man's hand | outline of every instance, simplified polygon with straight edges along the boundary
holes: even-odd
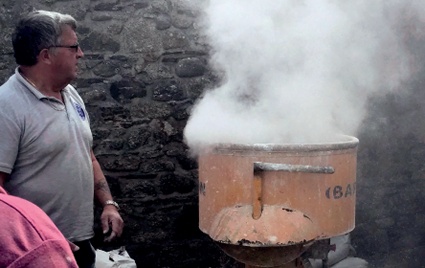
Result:
[[[116,238],[121,236],[123,230],[124,224],[124,223],[119,213],[115,207],[110,205],[106,205],[103,209],[103,211],[101,215],[101,222],[103,233],[104,235],[110,232],[109,236],[105,237],[104,241],[109,242]]]

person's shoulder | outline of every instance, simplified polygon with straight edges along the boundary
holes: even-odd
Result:
[[[19,81],[12,77],[2,85],[0,87],[0,115],[7,115],[11,118],[22,118],[22,115],[32,111],[28,108],[29,104],[28,99],[28,94],[24,91],[26,90],[23,85],[21,85]]]
[[[48,240],[44,241],[38,246],[31,249],[26,252],[7,267],[10,268],[20,268],[24,267],[28,268],[51,267],[78,268],[76,261],[66,241],[57,239],[55,240]]]
[[[5,194],[0,194],[0,203],[1,211],[7,214],[8,217],[5,217],[5,219],[9,219],[14,218],[15,220],[13,224],[10,228],[15,228],[23,230],[22,226],[26,225],[26,232],[17,234],[18,235],[29,235],[30,229],[37,233],[37,237],[41,240],[56,239],[64,239],[63,235],[59,231],[52,221],[43,210],[33,203],[29,201],[19,197]],[[21,227],[16,226],[20,223]]]
[[[68,243],[49,217],[38,207],[34,204],[28,201],[18,197],[0,193],[0,210],[4,216],[0,218],[0,223],[2,227],[0,231],[1,240],[0,245],[2,252],[6,252],[9,257],[0,259],[0,267],[47,267],[40,264],[45,264],[49,267],[77,267]]]
[[[5,102],[11,101],[15,98],[20,98],[21,90],[22,92],[22,87],[17,79],[15,75],[12,75],[7,81],[0,86],[0,101],[7,101]]]

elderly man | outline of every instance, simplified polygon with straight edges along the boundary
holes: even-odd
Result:
[[[93,236],[93,209],[94,197],[103,207],[101,221],[104,234],[111,231],[111,235],[105,239],[110,240],[122,234],[123,221],[118,211],[119,207],[113,200],[107,183],[100,166],[91,148],[93,140],[88,115],[83,102],[76,90],[69,83],[77,77],[78,61],[84,55],[78,44],[75,19],[69,15],[45,11],[34,11],[23,17],[18,23],[12,37],[14,54],[18,67],[8,81],[0,87],[0,184],[11,194],[31,201],[46,212],[66,238],[77,245],[81,249],[73,253],[80,267],[93,267],[95,262],[95,252],[89,241]]]

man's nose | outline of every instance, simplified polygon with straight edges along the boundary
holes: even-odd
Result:
[[[84,57],[84,54],[80,46],[78,48],[77,54],[77,58],[81,58]]]

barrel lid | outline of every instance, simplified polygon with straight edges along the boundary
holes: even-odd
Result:
[[[255,143],[251,144],[233,143],[219,143],[208,146],[205,150],[205,152],[218,152],[218,153],[242,151],[257,152],[300,152],[323,151],[327,151],[342,150],[354,148],[358,146],[359,141],[356,137],[343,135],[335,136],[334,141],[318,143]]]

